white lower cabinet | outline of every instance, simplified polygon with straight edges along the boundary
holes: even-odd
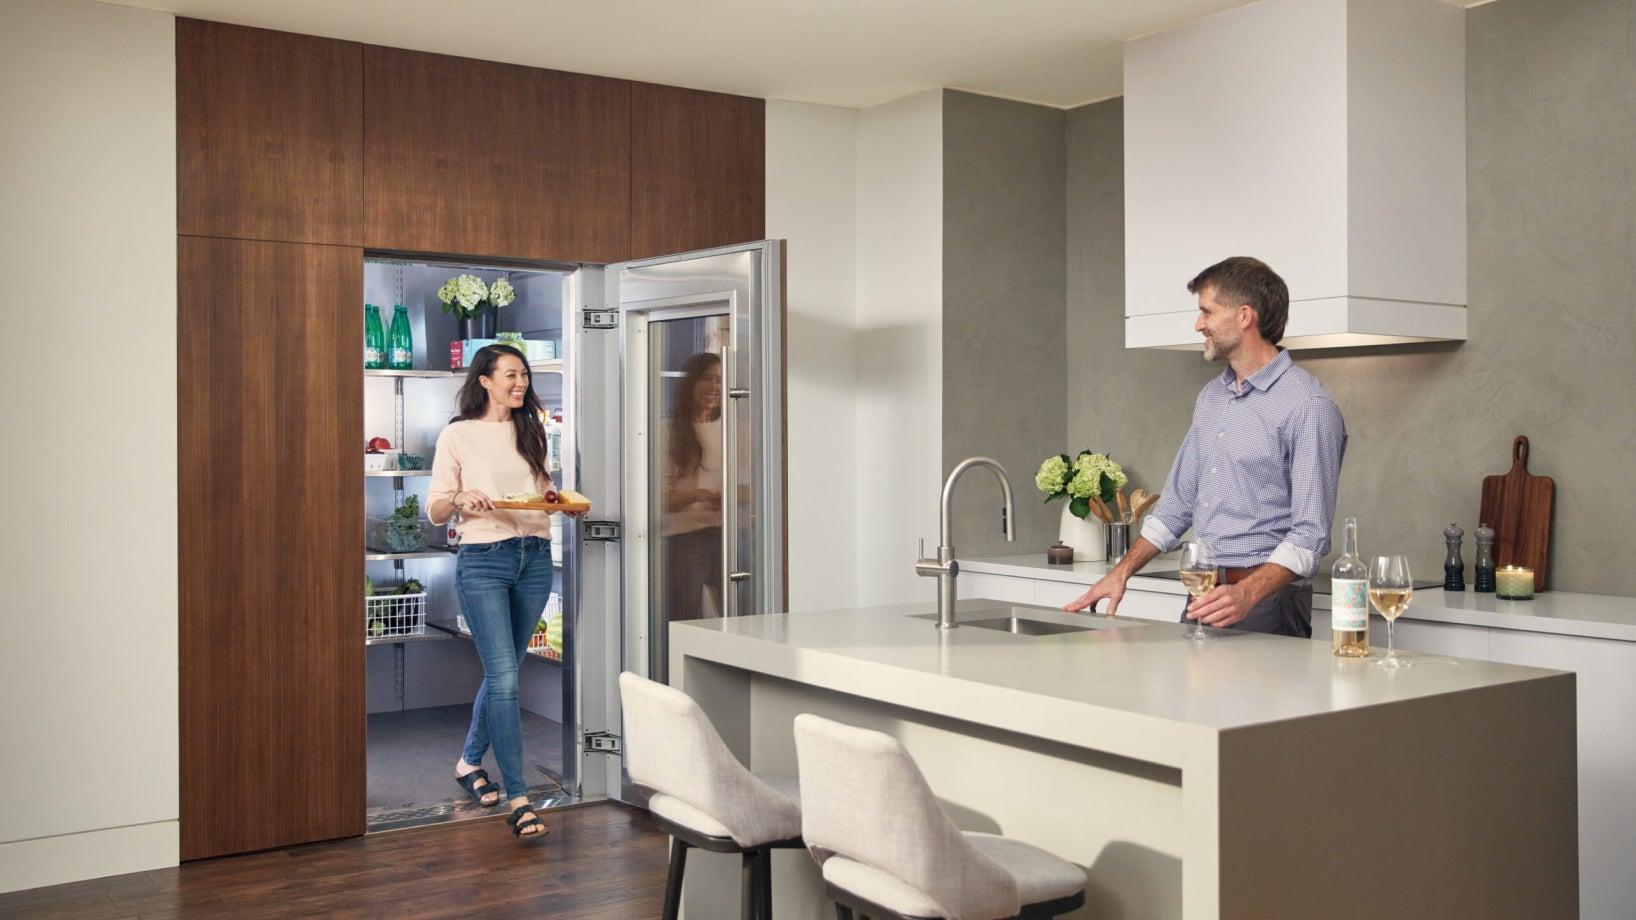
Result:
[[[1631,872],[1632,856],[1636,851],[1636,718],[1631,713],[1636,701],[1636,643],[1493,628],[1490,638],[1490,656],[1492,661],[1571,671],[1576,673],[1581,887],[1581,917],[1587,920],[1626,920],[1636,914],[1636,873]]]
[[[1399,619],[1393,627],[1393,640],[1396,648],[1425,654],[1484,660],[1489,658],[1489,629],[1485,627]],[[1387,648],[1387,624],[1384,618],[1372,615],[1370,619],[1370,641],[1372,650],[1383,654]]]
[[[983,573],[961,572],[956,579],[957,595],[959,599],[988,599],[1012,603],[1035,604],[1035,580]]]
[[[1127,590],[1119,606],[1118,615],[1144,619],[1176,621],[1185,602],[1182,595],[1132,590]],[[1004,576],[991,576],[999,579],[1031,583],[1031,602],[1041,606],[1059,607],[1082,596],[1089,587],[1084,585],[1037,579],[1008,578]],[[1098,611],[1107,613],[1107,601],[1098,603]]]

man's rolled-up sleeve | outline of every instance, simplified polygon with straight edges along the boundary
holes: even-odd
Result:
[[[1267,561],[1279,565],[1304,578],[1314,575],[1319,561],[1329,552],[1339,476],[1347,441],[1344,420],[1337,406],[1327,396],[1312,399],[1293,420],[1290,466],[1291,518],[1289,532]]]

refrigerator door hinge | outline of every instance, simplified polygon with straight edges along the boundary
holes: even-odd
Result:
[[[583,539],[587,541],[602,542],[618,542],[621,537],[621,525],[614,521],[600,520],[596,521],[585,521],[581,526]]]
[[[620,736],[607,732],[586,732],[583,736],[584,750],[588,753],[603,753],[617,755],[621,753],[621,741]]]
[[[587,330],[610,330],[620,328],[620,315],[618,309],[604,308],[583,308],[582,312],[583,320],[583,328]]]

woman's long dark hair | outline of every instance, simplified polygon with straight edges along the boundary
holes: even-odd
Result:
[[[531,372],[521,408],[511,412],[517,450],[526,461],[540,484],[550,482],[547,441],[541,417],[542,405],[532,389]],[[481,377],[493,377],[500,357],[508,355],[518,358],[528,373],[527,358],[513,346],[497,344],[481,348],[475,356],[467,376],[456,397],[457,415],[453,421],[481,419],[486,412],[490,396],[480,382]]]
[[[698,383],[712,368],[720,366],[720,356],[709,352],[700,352],[690,357],[682,366],[683,375],[669,421],[669,461],[675,474],[683,475],[696,471],[702,462],[703,449],[694,426],[700,411],[695,395]],[[721,404],[719,400],[710,420],[720,418]]]

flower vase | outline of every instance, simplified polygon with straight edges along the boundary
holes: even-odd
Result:
[[[497,318],[495,310],[486,308],[462,318],[461,322],[462,336],[466,340],[477,339],[491,339],[496,337]]]
[[[1074,562],[1089,561],[1102,561],[1106,559],[1107,552],[1106,539],[1106,529],[1102,522],[1091,516],[1082,519],[1073,515],[1069,504],[1064,502],[1059,530],[1059,540],[1074,549]]]

